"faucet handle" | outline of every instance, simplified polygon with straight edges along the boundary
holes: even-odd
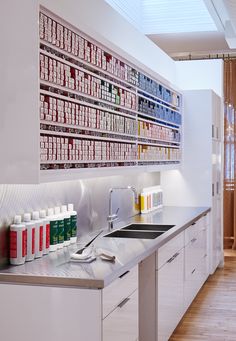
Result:
[[[108,215],[107,220],[108,222],[112,222],[118,219],[118,216],[117,215],[119,208],[116,213],[111,215]]]

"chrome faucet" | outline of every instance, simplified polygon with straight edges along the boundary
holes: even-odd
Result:
[[[109,193],[109,214],[107,218],[108,224],[108,228],[110,232],[113,228],[113,222],[118,219],[118,215],[119,207],[116,212],[117,213],[112,213],[112,193],[117,190],[129,190],[133,191],[135,199],[135,203],[138,203],[139,201],[138,194],[136,190],[133,186],[129,186],[125,187],[118,187],[110,188]]]

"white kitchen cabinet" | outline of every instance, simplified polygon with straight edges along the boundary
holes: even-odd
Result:
[[[103,327],[103,341],[111,341],[109,340],[118,341],[136,341],[138,337],[139,320],[138,315],[139,308],[138,307],[138,266],[137,266],[122,275],[116,280],[102,290],[102,302],[103,314],[102,312],[103,319],[102,323]]]
[[[207,222],[208,220],[208,216],[204,216],[192,224],[189,228],[185,230],[185,237],[184,260],[184,311],[186,311],[203,284],[207,278],[209,274],[208,261],[209,257],[208,242],[208,226]]]
[[[136,290],[116,307],[115,310],[110,313],[103,321],[103,341],[136,341],[138,336],[138,290]]]
[[[183,313],[184,277],[184,253],[183,249],[184,245],[184,234],[182,233],[173,239],[157,251],[157,259],[162,258],[164,253],[165,257],[167,255],[165,263],[156,271],[156,289],[157,295],[156,299],[157,309],[157,341],[167,341],[182,317]],[[168,246],[170,246],[171,253],[167,254]],[[182,239],[182,245],[179,243]]]
[[[184,101],[183,105],[184,109],[184,138],[183,161],[182,168],[178,171],[169,171],[161,173],[161,184],[164,194],[163,198],[164,205],[183,206],[200,206],[211,207],[209,226],[209,255],[210,273],[214,273],[215,269],[223,262],[223,235],[222,231],[223,227],[222,220],[222,173],[222,168],[223,160],[222,151],[223,107],[221,98],[211,90],[189,90],[184,92]]]

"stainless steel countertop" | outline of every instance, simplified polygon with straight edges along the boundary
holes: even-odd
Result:
[[[130,223],[169,224],[176,226],[155,239],[136,239],[114,238],[104,238],[99,236],[94,242],[94,248],[103,248],[113,253],[116,257],[115,263],[104,261],[99,258],[89,264],[70,261],[70,255],[87,243],[99,231],[96,231],[82,238],[78,243],[49,254],[39,259],[24,264],[19,266],[8,266],[4,269],[0,271],[0,283],[40,285],[65,286],[72,287],[95,288],[100,289],[106,286],[125,272],[153,253],[161,246],[178,234],[203,215],[210,211],[210,208],[204,207],[177,207],[167,206],[160,210],[147,214],[134,216],[126,221],[115,224],[115,229],[120,228]],[[103,235],[108,233],[107,229]]]

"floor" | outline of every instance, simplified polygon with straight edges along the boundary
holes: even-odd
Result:
[[[208,279],[174,332],[169,340],[172,341],[204,341],[208,340],[213,341],[236,341],[236,251],[225,252],[225,267],[217,270],[215,274]]]

